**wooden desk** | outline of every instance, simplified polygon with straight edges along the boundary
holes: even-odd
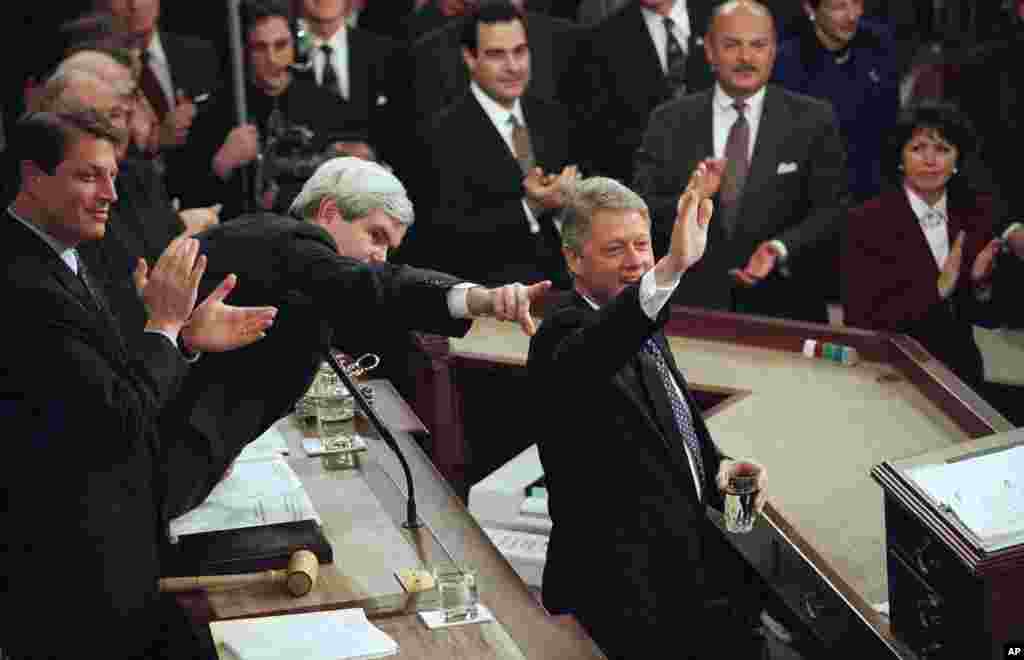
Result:
[[[280,587],[254,587],[211,594],[202,603],[209,620],[352,607],[364,608],[371,620],[398,640],[401,658],[584,659],[604,657],[574,620],[549,616],[468,514],[464,506],[409,434],[423,426],[387,381],[369,381],[375,392],[375,408],[392,430],[410,465],[420,517],[426,525],[414,531],[401,528],[406,513],[405,480],[398,460],[382,440],[371,438],[357,470],[325,471],[319,458],[308,458],[301,447],[302,429],[291,417],[278,423],[291,449],[288,461],[300,477],[323,521],[324,531],[333,548],[335,563],[321,566],[317,585],[311,594],[297,599],[284,594]],[[430,598],[406,595],[393,574],[399,569],[458,560],[476,567],[481,600],[494,614],[497,622],[430,631],[416,617],[417,609],[430,609]]]
[[[870,605],[887,601],[883,492],[868,476],[872,466],[884,460],[908,456],[1011,428],[1009,423],[913,341],[906,337],[676,307],[667,330],[677,361],[707,407],[708,425],[719,446],[729,455],[754,457],[767,465],[770,477],[770,503],[753,534],[725,537],[824,647],[849,649],[853,657],[913,657]],[[469,337],[452,342],[450,354],[437,358],[449,368],[451,409],[446,410],[450,426],[434,429],[435,459],[455,479],[480,477],[534,443],[538,420],[498,418],[495,399],[529,401],[524,365],[528,340],[514,325],[477,322]],[[853,368],[805,358],[799,352],[806,337],[854,346],[867,361]]]

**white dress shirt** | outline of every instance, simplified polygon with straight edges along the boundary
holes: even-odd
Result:
[[[658,286],[653,268],[642,276],[639,288],[638,297],[642,310],[650,319],[655,320],[662,309],[668,302],[681,280],[681,275],[672,282],[665,286]],[[694,482],[698,499],[701,500],[703,487],[698,475],[695,463],[688,444],[684,441],[682,443],[688,462]],[[595,301],[581,292],[581,295],[595,310],[601,308]],[[685,398],[678,383],[673,379],[673,384],[680,399],[685,402]]]
[[[950,250],[950,242],[948,228],[947,197],[945,192],[934,206],[930,205],[913,191],[906,187],[904,187],[910,205],[918,220],[939,269],[941,270]]]
[[[159,32],[155,30],[149,44],[146,49],[149,56],[148,65],[152,70],[168,102],[168,108],[174,110],[176,103],[176,92],[174,88],[170,70],[169,60],[163,47]]]
[[[664,24],[664,16],[650,9],[643,7],[641,11],[658,55],[663,72],[667,73],[668,68],[667,59],[667,36]],[[674,22],[673,33],[684,53],[688,54],[688,42],[691,32],[689,18],[685,0],[676,0],[668,16]]]
[[[479,103],[499,134],[505,142],[511,153],[515,155],[515,149],[512,137],[513,127],[509,120],[511,116],[515,116],[517,121],[523,126],[527,126],[519,98],[516,99],[511,110],[506,108],[487,95],[474,80],[471,84],[471,92]],[[536,233],[540,232],[540,227],[524,197],[522,204],[526,217],[526,222],[531,233]]]
[[[739,116],[737,110],[733,107],[734,99],[725,93],[717,82],[713,94],[713,142],[715,158],[723,158],[729,133],[734,123]],[[765,99],[765,89],[763,86],[758,92],[745,100],[746,106],[744,114],[750,127],[748,159],[752,160]]]
[[[331,63],[338,79],[340,93],[343,98],[348,99],[350,95],[349,76],[349,54],[347,42],[347,28],[343,25],[331,38],[326,41],[314,36],[313,45],[313,64],[315,76],[318,85],[322,85],[326,58],[325,54],[320,47],[325,44],[332,48]]]

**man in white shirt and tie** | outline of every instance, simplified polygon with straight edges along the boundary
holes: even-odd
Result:
[[[397,258],[416,265],[435,268],[484,283],[552,279],[556,285],[568,285],[564,263],[559,252],[555,213],[564,203],[563,189],[576,175],[576,168],[571,165],[571,127],[566,110],[559,103],[527,95],[530,78],[530,50],[523,13],[510,2],[492,2],[469,16],[463,25],[462,55],[471,79],[470,91],[460,101],[436,114],[419,129],[425,145],[417,172],[409,172],[422,218],[411,231],[406,246]]]
[[[760,2],[736,0],[716,6],[704,44],[706,59],[714,68],[717,80],[714,88],[669,102],[654,111],[637,155],[635,186],[651,207],[656,254],[666,249],[678,191],[695,163],[709,156],[727,159],[726,172],[717,200],[719,222],[714,223],[709,251],[676,291],[674,301],[683,304],[819,322],[827,321],[826,299],[819,285],[823,274],[839,268],[835,260],[822,264],[818,252],[837,232],[846,204],[845,154],[834,113],[829,103],[794,94],[768,83],[775,59],[776,35],[771,12]]]

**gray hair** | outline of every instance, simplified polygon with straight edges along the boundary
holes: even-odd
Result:
[[[34,112],[67,112],[86,105],[80,97],[81,89],[86,86],[108,90],[112,95],[116,95],[116,89],[106,80],[93,72],[81,69],[68,68],[63,70],[59,69],[47,80],[42,89],[31,101],[28,110]]]
[[[576,253],[580,253],[583,245],[590,236],[591,223],[595,212],[604,209],[641,211],[650,220],[648,206],[640,196],[621,183],[613,179],[595,176],[578,181],[569,196],[569,200],[562,213],[561,237],[563,246]]]
[[[378,209],[407,226],[414,222],[413,206],[402,183],[389,171],[377,163],[353,157],[335,157],[323,163],[307,181],[289,208],[289,213],[300,219],[311,219],[315,217],[322,202],[326,197],[334,200],[342,216],[349,221],[361,218]]]

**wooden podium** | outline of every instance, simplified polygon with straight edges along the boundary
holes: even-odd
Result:
[[[953,464],[1024,446],[1024,428],[900,460],[888,461],[873,468],[872,475],[884,489],[889,600],[892,630],[923,659],[1002,658],[1006,642],[1024,640],[1024,543],[986,552],[956,513],[913,476],[914,469]],[[967,489],[980,487],[969,479],[962,486]]]

